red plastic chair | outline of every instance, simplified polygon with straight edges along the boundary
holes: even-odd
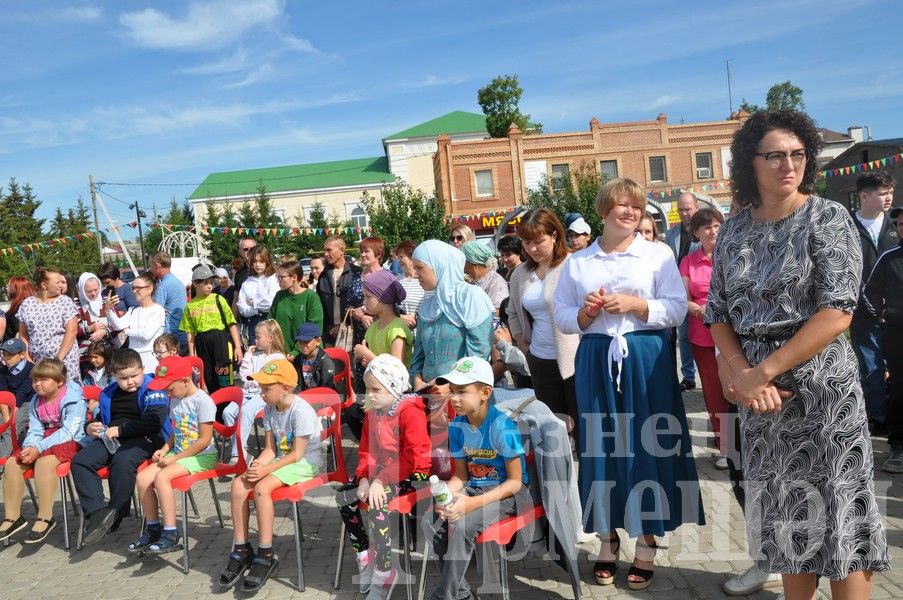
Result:
[[[513,539],[517,532],[532,524],[545,515],[543,504],[538,504],[529,507],[519,514],[507,517],[485,528],[476,539],[477,544],[495,543],[499,548],[500,580],[502,588],[502,600],[510,600],[510,593],[508,587],[507,561],[502,551]],[[418,596],[418,600],[423,600],[425,593],[426,571],[432,540],[425,540]],[[535,457],[532,452],[528,452],[526,458],[528,463],[533,463]],[[580,589],[574,589],[576,599],[580,599]]]
[[[307,481],[289,486],[283,486],[275,490],[271,496],[273,502],[287,501],[293,504],[292,515],[294,520],[295,534],[295,548],[297,560],[298,591],[305,591],[302,550],[302,533],[299,510],[299,504],[309,492],[323,486],[333,483],[344,483],[348,481],[348,476],[341,444],[341,411],[336,409],[337,395],[332,403],[317,410],[317,417],[329,419],[329,427],[321,431],[321,442],[329,439],[332,447],[335,462],[334,469],[321,474]],[[253,498],[254,490],[250,489],[248,496],[249,500]]]
[[[342,409],[346,409],[355,403],[355,396],[353,388],[351,361],[349,354],[345,350],[338,348],[326,348],[325,353],[333,359],[337,366],[341,365],[341,369],[337,369],[334,379],[335,384],[338,388],[339,384],[344,382],[346,398],[342,405]]]
[[[15,425],[17,412],[16,399],[12,393],[7,391],[2,391],[0,394],[0,405],[7,407],[10,413],[10,419],[4,423],[0,423],[0,436],[9,430],[10,434],[12,450],[11,456],[0,457],[0,467],[4,467],[8,459],[18,451],[18,440]]]
[[[199,387],[206,391],[205,381],[204,376],[204,365],[203,361],[200,357],[196,356],[188,356],[184,358],[188,359],[193,369],[199,373]]]
[[[183,571],[187,574],[189,570],[188,527],[188,505],[190,492],[193,485],[204,480],[208,481],[221,528],[225,528],[220,503],[213,480],[225,476],[242,474],[246,469],[246,465],[243,445],[239,442],[237,463],[233,465],[221,462],[217,462],[212,469],[193,474],[182,476],[171,481],[173,489],[182,492],[182,505]],[[230,386],[216,391],[211,396],[215,404],[220,405],[235,402],[241,408],[244,396],[242,387]],[[214,421],[214,433],[225,439],[231,438],[234,434],[240,441],[240,414],[234,426],[227,426]]]

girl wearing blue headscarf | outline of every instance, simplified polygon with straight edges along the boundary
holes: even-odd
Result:
[[[435,378],[448,372],[457,360],[466,356],[477,356],[489,360],[492,346],[492,320],[495,309],[487,294],[477,286],[469,284],[464,279],[465,255],[455,247],[437,240],[427,240],[416,247],[413,255],[415,272],[424,290],[430,293],[423,300],[417,315],[417,331],[410,370],[414,389],[418,390],[432,383]]]

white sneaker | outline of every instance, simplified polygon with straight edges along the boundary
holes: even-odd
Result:
[[[723,583],[722,588],[727,595],[734,596],[745,596],[769,587],[780,586],[782,581],[780,575],[767,573],[759,569],[754,565],[739,575]]]
[[[714,467],[718,470],[727,470],[729,467],[727,458],[721,455],[714,463]]]
[[[592,542],[596,539],[597,535],[595,532],[579,532],[578,535],[577,543],[580,544]]]

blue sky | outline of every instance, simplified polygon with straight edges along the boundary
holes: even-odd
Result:
[[[209,172],[379,155],[383,136],[456,109],[479,112],[475,91],[498,74],[518,74],[525,92],[520,106],[549,131],[585,130],[594,115],[604,122],[653,119],[664,111],[672,122],[718,120],[729,114],[724,60],[731,59],[734,108],[743,97],[762,105],[767,88],[788,79],[803,88],[808,111],[822,126],[841,131],[854,124],[870,125],[874,138],[903,137],[903,54],[899,50],[903,6],[893,1],[848,0],[559,2],[422,1],[416,2],[311,2],[304,0],[193,0],[174,2],[32,2],[0,0],[4,36],[0,66],[0,185],[13,176],[32,185],[44,204],[39,216],[49,217],[57,206],[69,207],[79,195],[88,198],[87,174],[106,182],[199,183]],[[194,186],[108,187],[104,189],[123,201],[166,207],[172,195],[182,200]],[[131,220],[127,206],[107,198],[110,210],[123,223]]]

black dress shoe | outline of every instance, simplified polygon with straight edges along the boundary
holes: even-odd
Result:
[[[83,539],[84,545],[90,545],[99,542],[110,530],[118,518],[118,510],[108,507],[94,511],[90,516],[90,520]]]
[[[696,384],[695,380],[683,379],[680,383],[680,389],[682,392],[685,391],[692,390],[696,388]]]

